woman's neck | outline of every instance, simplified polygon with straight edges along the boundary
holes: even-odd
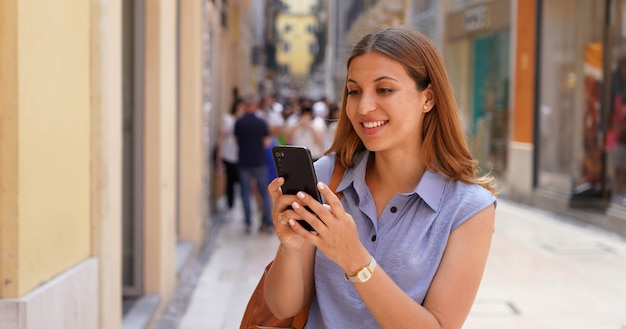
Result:
[[[417,153],[413,154],[401,153],[391,154],[379,152],[372,152],[368,161],[368,167],[366,177],[369,176],[379,181],[381,186],[389,185],[393,187],[397,188],[398,193],[403,193],[412,191],[419,182],[426,169],[425,165]]]
[[[388,156],[378,153],[371,152],[368,160],[365,178],[366,183],[371,193],[375,203],[377,212],[378,219],[389,201],[398,193],[409,193],[413,191],[419,182],[426,169],[421,160],[414,155],[410,156],[396,155],[398,156]]]

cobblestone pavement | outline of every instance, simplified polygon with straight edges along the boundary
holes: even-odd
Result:
[[[484,278],[475,303],[464,328],[473,329],[626,329],[626,240],[608,232],[538,209],[501,199],[498,204],[494,239]],[[208,245],[204,247],[181,281],[181,286],[159,323],[159,329],[225,329],[238,328],[242,313],[264,267],[273,257],[279,240],[272,234],[254,232],[248,236],[244,232],[240,210],[227,220],[219,220],[219,229],[215,229]]]

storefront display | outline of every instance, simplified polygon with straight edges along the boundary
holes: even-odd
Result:
[[[538,161],[538,188],[554,191],[573,200],[584,199],[586,205],[590,201],[600,205],[610,201],[616,204],[626,205],[626,137],[623,133],[626,93],[626,0],[604,1],[582,0],[577,1],[541,0],[539,68],[538,73],[538,139],[536,145]],[[605,10],[607,5],[611,6],[610,10]]]
[[[603,82],[602,69],[602,58],[603,52],[601,43],[593,42],[585,45],[583,53],[584,59],[583,67],[584,91],[583,124],[583,151],[582,180],[584,187],[577,186],[576,192],[581,193],[588,191],[595,193],[600,193],[602,184],[602,161],[603,143],[601,139],[601,109]]]
[[[612,1],[613,20],[615,27],[610,31],[615,31],[612,38],[613,51],[610,53],[614,55],[611,62],[612,64],[611,108],[607,109],[605,119],[607,123],[606,126],[605,148],[607,153],[607,174],[610,178],[611,198],[612,202],[619,205],[626,206],[626,109],[625,105],[626,99],[626,0]]]
[[[538,187],[572,197],[600,197],[605,190],[603,175],[604,165],[602,154],[602,101],[606,85],[603,76],[603,57],[602,44],[604,33],[604,3],[590,0],[582,1],[545,0],[540,2],[542,7],[538,80],[538,138],[536,142],[538,162]]]

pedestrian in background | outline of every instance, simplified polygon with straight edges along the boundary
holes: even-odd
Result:
[[[294,145],[304,146],[308,148],[314,160],[316,160],[324,155],[324,141],[327,129],[325,120],[321,117],[314,116],[311,102],[306,102],[302,102],[300,113],[291,120],[289,120],[290,124],[286,127],[287,132],[286,136],[287,144]]]
[[[220,134],[218,140],[216,168],[218,171],[226,175],[226,181],[227,211],[226,218],[231,218],[235,200],[235,185],[239,180],[238,168],[237,167],[239,155],[239,149],[236,138],[234,134],[234,128],[236,120],[245,112],[243,101],[239,97],[235,98],[229,113],[224,114],[220,130]]]
[[[252,218],[251,197],[253,184],[256,185],[260,197],[262,210],[261,231],[270,230],[273,225],[271,218],[271,203],[266,186],[268,174],[268,169],[265,156],[265,148],[270,144],[270,137],[268,127],[265,121],[256,115],[259,105],[259,97],[256,95],[249,95],[244,98],[245,112],[235,123],[234,133],[237,139],[239,149],[238,156],[239,158],[238,169],[240,180],[241,194],[244,210],[246,233],[252,232]]]
[[[313,115],[316,117],[326,118],[329,114],[329,104],[328,100],[326,96],[321,96],[320,99],[313,103],[312,107],[313,111]]]
[[[471,308],[483,274],[494,229],[496,193],[491,176],[479,177],[477,163],[470,153],[463,132],[453,92],[441,58],[431,41],[412,27],[400,26],[375,31],[361,39],[352,51],[347,63],[347,76],[337,134],[328,154],[315,163],[319,190],[325,201],[324,206],[302,191],[296,195],[283,195],[280,190],[284,178],[275,179],[268,188],[274,201],[272,213],[280,245],[265,281],[265,298],[269,307],[278,318],[290,317],[299,312],[315,290],[306,328],[461,328]],[[327,188],[336,163],[346,169],[336,190],[342,194],[341,199]],[[296,219],[304,219],[316,230],[313,234],[297,224]]]
[[[324,145],[327,150],[332,144],[334,140],[339,119],[340,109],[334,102],[329,105],[329,113],[328,118],[326,123],[327,125],[327,130]]]
[[[277,145],[282,145],[281,140],[284,140],[284,119],[281,112],[283,108],[276,105],[275,99],[271,96],[267,96],[263,98],[262,106],[258,112],[257,110],[257,115],[265,121],[268,126],[270,137],[269,143],[265,149],[265,156],[268,169],[268,176],[266,182],[268,184],[277,177],[277,172],[273,161],[272,152],[272,148]]]

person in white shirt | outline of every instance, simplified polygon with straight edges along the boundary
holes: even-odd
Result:
[[[287,144],[303,146],[307,147],[310,150],[313,160],[316,160],[323,156],[325,149],[324,141],[327,127],[325,121],[322,117],[314,117],[313,114],[312,107],[305,102],[300,109],[300,113],[296,120],[291,121],[294,122],[287,127],[287,131],[286,135],[287,139]]]
[[[323,95],[318,101],[313,104],[313,115],[317,117],[321,117],[324,118],[328,117],[330,109],[327,98]]]
[[[235,99],[235,100],[230,112],[223,115],[218,142],[216,158],[216,169],[219,171],[224,171],[226,175],[226,193],[229,214],[232,210],[235,202],[234,187],[239,180],[237,165],[238,163],[238,144],[234,134],[234,127],[236,120],[240,117],[243,112],[243,103],[241,99]]]

